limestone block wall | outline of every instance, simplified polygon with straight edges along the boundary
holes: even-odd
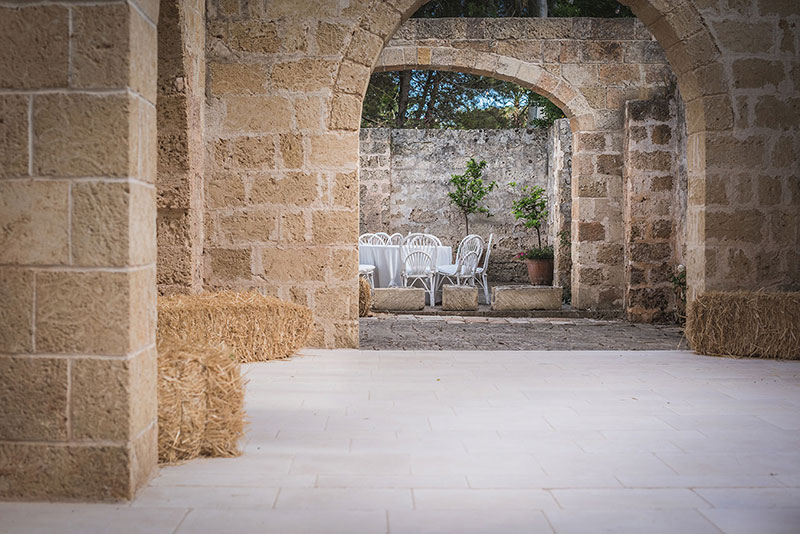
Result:
[[[570,195],[567,191],[565,207],[554,203],[557,195],[551,169],[563,180],[563,167],[550,167],[549,160],[564,161],[563,153],[554,154],[548,148],[559,151],[571,144],[571,133],[567,125],[566,129],[466,130],[362,129],[360,133],[360,233],[384,231],[388,233],[431,232],[455,249],[465,234],[464,215],[450,203],[447,193],[452,190],[449,181],[452,174],[464,174],[469,158],[488,161],[483,177],[486,182],[497,181],[497,188],[486,197],[486,204],[492,215],[474,214],[470,216],[470,233],[477,233],[487,239],[490,233],[495,234],[490,264],[490,279],[502,282],[528,280],[524,264],[513,258],[517,253],[536,244],[535,232],[527,229],[512,216],[511,207],[518,194],[509,184],[537,185],[551,191],[551,212],[557,214],[569,211]],[[553,224],[545,224],[542,230],[543,243],[554,244]],[[551,137],[557,134],[562,136],[558,141],[551,141]]]
[[[684,263],[686,236],[686,186],[688,178],[685,165],[686,147],[685,123],[680,121],[683,103],[677,95],[666,96],[646,101],[631,101],[626,103],[624,167],[625,193],[625,303],[627,318],[640,322],[657,322],[672,321],[679,310],[675,288],[671,281],[678,264]]]
[[[205,156],[204,135],[205,93],[205,4],[199,0],[162,0],[158,25],[158,84],[157,129],[158,133],[157,228],[158,248],[157,277],[159,292],[163,294],[195,292],[202,290],[202,266],[204,215],[203,181]]]
[[[0,499],[126,500],[153,474],[157,460],[155,315],[156,29],[159,7],[153,0],[100,4],[4,2],[0,9],[0,318]]]
[[[686,108],[688,128],[688,158],[687,267],[690,296],[707,290],[768,288],[775,290],[800,288],[800,239],[798,161],[800,154],[800,11],[795,0],[694,1],[682,0],[666,3],[643,0],[624,0],[660,41],[674,70]]]

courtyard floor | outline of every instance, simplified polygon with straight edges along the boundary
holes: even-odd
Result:
[[[365,350],[675,350],[688,347],[680,327],[632,323],[620,320],[603,320],[580,318],[523,318],[377,314],[371,317],[360,319],[360,349]]]
[[[800,529],[800,362],[712,358],[681,351],[307,351],[291,360],[245,365],[250,380],[246,400],[250,426],[241,458],[206,459],[166,468],[131,503],[119,505],[0,503],[0,530],[4,533],[59,532],[268,533],[517,533],[797,533]]]

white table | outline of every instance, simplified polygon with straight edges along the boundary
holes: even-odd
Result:
[[[374,280],[375,287],[395,287],[402,286],[401,268],[401,245],[371,245],[359,244],[359,264],[375,265]],[[415,250],[420,250],[430,253],[437,267],[453,263],[452,256],[452,247],[445,246],[437,247],[414,247]]]

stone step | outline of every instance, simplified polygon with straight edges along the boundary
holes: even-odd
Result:
[[[492,290],[492,301],[491,306],[493,310],[561,310],[563,288],[548,286],[516,285],[514,286],[495,286]]]

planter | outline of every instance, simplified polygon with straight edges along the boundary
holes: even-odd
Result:
[[[531,285],[546,286],[551,286],[553,282],[554,260],[552,259],[525,259],[527,269]]]

